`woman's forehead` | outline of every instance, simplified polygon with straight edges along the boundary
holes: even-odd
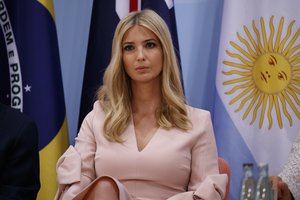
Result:
[[[123,42],[131,41],[143,38],[144,39],[153,39],[158,40],[158,37],[149,29],[143,26],[139,25],[134,25],[126,31],[123,38]]]

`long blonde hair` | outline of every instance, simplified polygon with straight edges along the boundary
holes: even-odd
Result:
[[[187,130],[191,128],[191,123],[187,116],[186,104],[181,82],[179,69],[170,33],[166,24],[160,16],[153,11],[148,9],[146,9],[139,12],[133,12],[131,13],[120,21],[115,31],[112,47],[112,56],[103,78],[103,85],[99,88],[97,96],[106,115],[103,128],[105,137],[110,141],[121,142],[120,135],[128,126],[131,116],[131,90],[130,79],[126,73],[122,61],[122,42],[124,34],[132,27],[136,25],[142,26],[150,30],[158,37],[162,47],[163,53],[162,84],[161,88],[162,96],[162,101],[160,111],[159,109],[158,123],[160,127],[168,129],[175,127],[183,130]]]

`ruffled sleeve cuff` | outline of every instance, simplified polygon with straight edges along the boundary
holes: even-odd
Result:
[[[226,174],[217,174],[215,175],[211,175],[206,177],[205,179],[197,189],[194,193],[194,199],[201,199],[208,200],[213,199],[215,200],[224,199],[226,191],[226,187],[228,180],[228,178]]]
[[[56,166],[57,176],[59,186],[71,184],[80,181],[81,173],[81,158],[79,154],[73,146],[70,146],[67,150],[59,159]]]

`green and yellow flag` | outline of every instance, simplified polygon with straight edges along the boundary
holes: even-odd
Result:
[[[39,133],[40,170],[41,188],[36,199],[43,200],[53,199],[57,188],[57,184],[55,167],[58,159],[68,146],[68,139],[66,115],[63,90],[57,36],[52,0],[0,0],[0,20],[2,29],[0,36],[0,101],[27,114],[35,120],[37,124]]]

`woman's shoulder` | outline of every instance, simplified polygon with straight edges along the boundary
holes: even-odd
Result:
[[[102,106],[100,101],[98,100],[96,100],[93,105],[93,107],[91,111],[89,112],[91,113],[95,113],[93,114],[98,113],[104,113],[104,110]]]
[[[193,126],[194,127],[201,124],[201,125],[209,123],[211,123],[211,115],[209,111],[204,109],[199,108],[188,105],[186,105],[187,111],[187,115],[191,122],[192,122]]]
[[[105,115],[104,111],[99,100],[96,100],[93,105],[92,110],[86,115],[85,120],[86,122],[86,120],[89,121],[93,121],[93,119],[100,117],[104,117]]]
[[[204,135],[207,135],[207,133],[211,134],[212,121],[210,112],[207,110],[191,106],[188,105],[186,106],[187,110],[187,114],[189,119],[190,119],[192,126],[191,132],[200,137]]]
[[[198,117],[196,116],[201,117],[207,117],[209,116],[210,118],[210,111],[203,109],[191,106],[192,105],[186,105],[188,115],[191,116]]]

